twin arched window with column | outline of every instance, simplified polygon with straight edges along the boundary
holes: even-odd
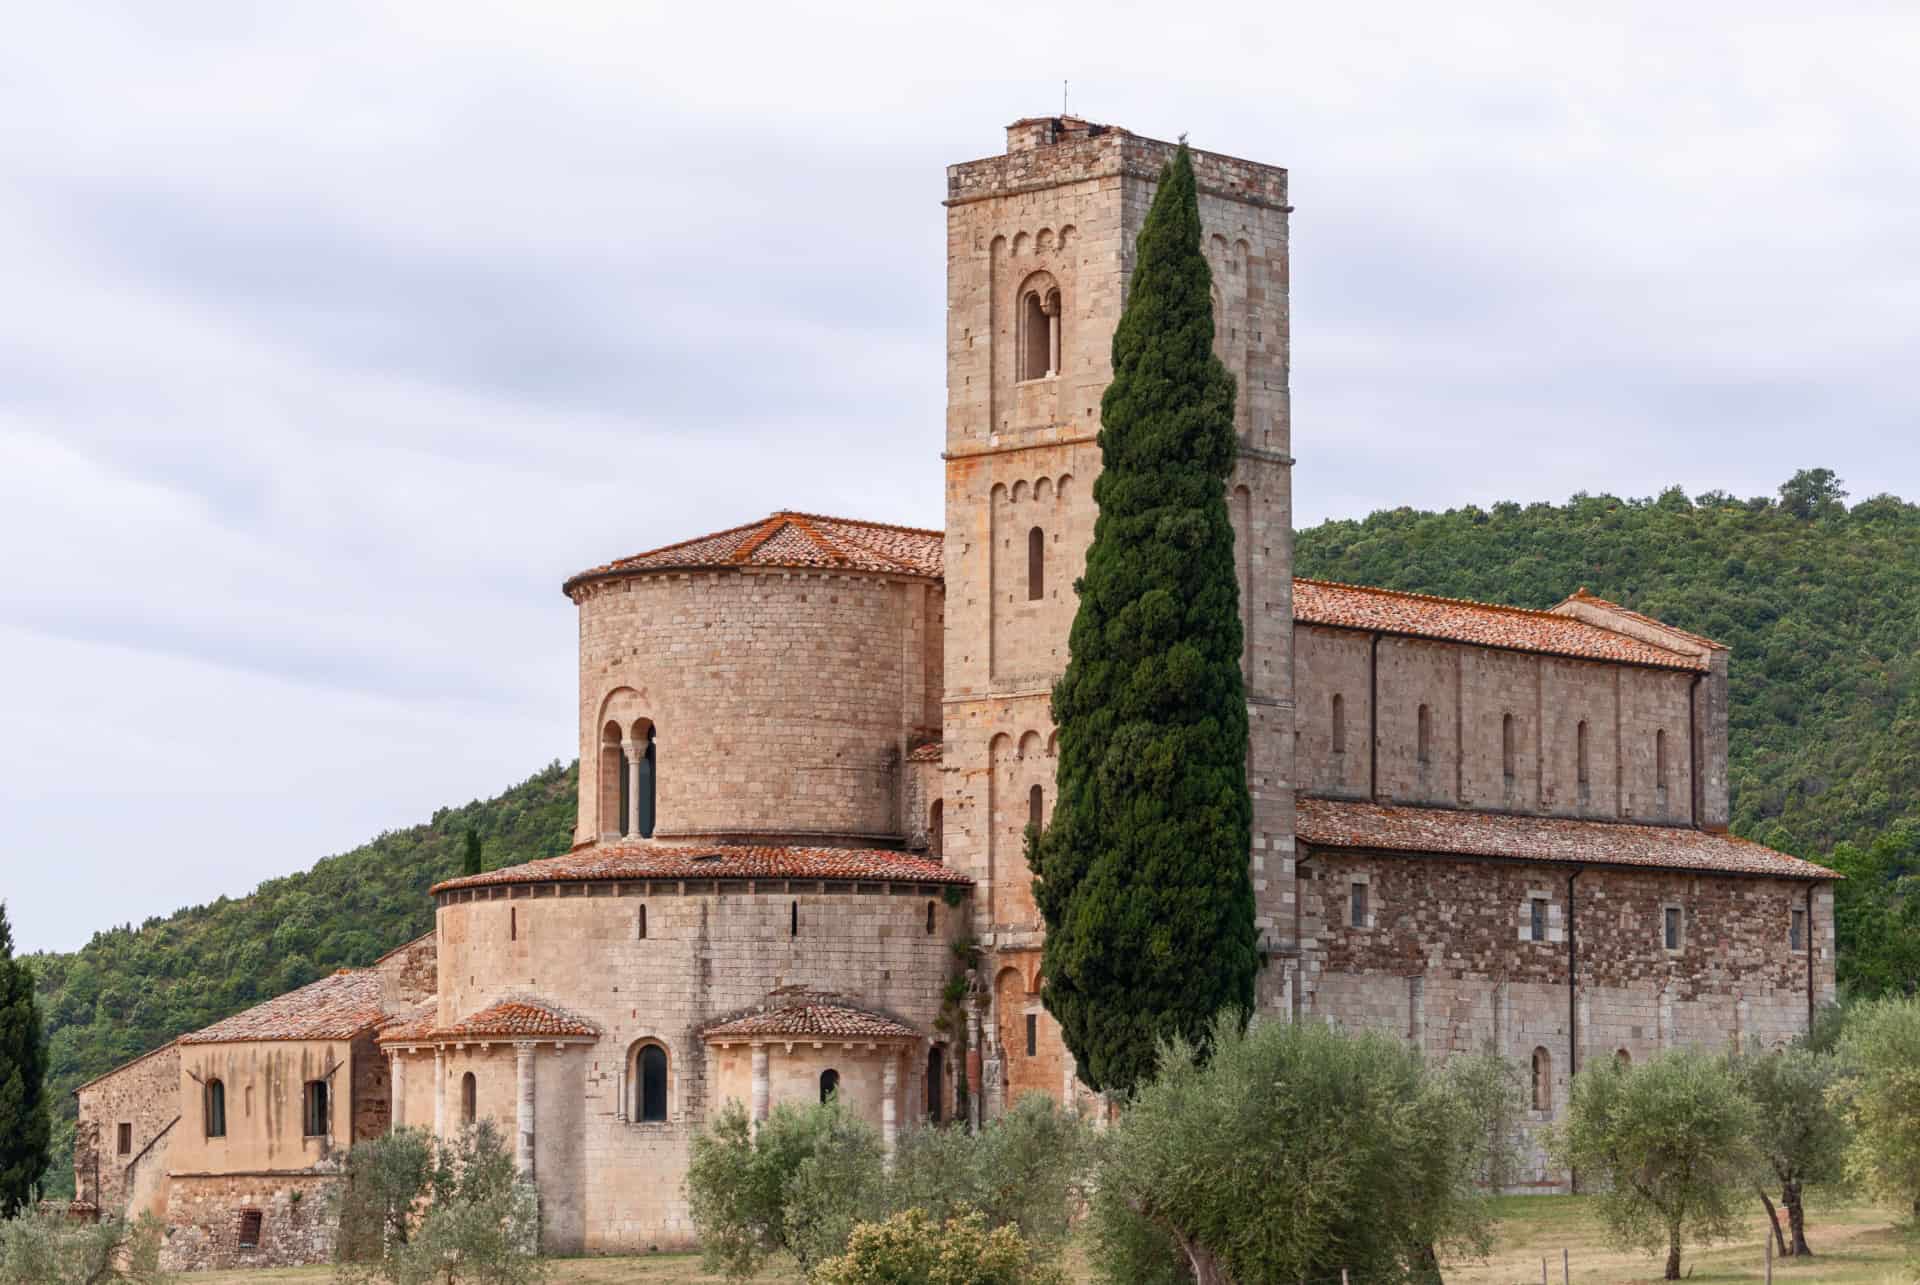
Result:
[[[1023,286],[1018,307],[1019,333],[1016,351],[1018,359],[1017,381],[1025,381],[1052,377],[1060,372],[1062,307],[1060,291],[1046,274],[1040,274]]]
[[[658,751],[654,724],[644,719],[628,729],[611,720],[603,728],[601,756],[603,814],[601,832],[608,837],[651,838],[654,834]]]

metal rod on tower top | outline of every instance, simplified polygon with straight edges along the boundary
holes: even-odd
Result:
[[[1063,97],[1062,116],[1068,115],[1068,81],[1063,78]]]

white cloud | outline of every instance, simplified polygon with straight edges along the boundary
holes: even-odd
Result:
[[[4,759],[5,895],[26,945],[72,946],[94,928],[251,884],[572,754],[574,628],[558,582],[585,565],[790,506],[925,523],[941,520],[943,165],[999,151],[1008,119],[1055,108],[1066,76],[1077,112],[1292,168],[1297,509],[1304,522],[1405,503],[1434,506],[1684,486],[1766,493],[1798,466],[1834,466],[1857,494],[1920,491],[1907,370],[1920,295],[1907,217],[1920,186],[1911,16],[1892,5],[1799,4],[1376,6],[1107,7],[864,5],[456,4],[44,4],[14,22],[0,61],[0,534],[0,661],[15,678]]]

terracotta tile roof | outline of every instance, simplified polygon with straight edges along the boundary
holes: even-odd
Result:
[[[1583,585],[1558,606],[1565,607],[1571,604],[1587,604],[1640,622],[1708,649],[1724,651],[1731,650],[1726,644],[1699,634],[1687,631],[1593,594]]]
[[[563,855],[442,882],[432,892],[506,884],[653,879],[794,879],[971,885],[972,879],[943,864],[897,851],[816,847],[695,844],[642,840],[590,844]]]
[[[653,571],[751,566],[816,570],[848,570],[938,578],[943,575],[944,532],[781,510],[759,521],[627,557],[574,575],[564,585],[568,592],[584,581]]]
[[[940,762],[943,755],[943,742],[935,741],[917,747],[911,750],[908,755],[908,760],[914,762]]]
[[[1296,623],[1325,625],[1483,645],[1576,658],[1627,663],[1693,671],[1708,669],[1705,657],[1673,651],[1563,614],[1306,579],[1294,580],[1294,618]]]
[[[1807,879],[1838,879],[1833,871],[1729,834],[1682,828],[1614,822],[1506,815],[1300,797],[1296,805],[1297,838],[1311,846],[1505,858],[1558,863],[1629,866]]]
[[[496,1002],[475,1014],[434,1032],[436,1038],[448,1039],[486,1037],[596,1037],[601,1033],[598,1028],[584,1019],[541,1001],[525,997],[516,997]]]
[[[918,1039],[920,1034],[908,1025],[884,1015],[841,1004],[811,1003],[775,1007],[758,1011],[709,1027],[703,1034],[708,1041],[760,1037],[783,1037],[837,1039]]]
[[[180,1038],[180,1044],[194,1044],[282,1040],[348,1040],[380,1024],[386,1018],[382,1010],[382,981],[377,972],[364,970],[343,970]]]
[[[382,1042],[395,1041],[424,1041],[430,1038],[437,1016],[437,999],[427,999],[403,1013],[391,1015],[381,1027],[378,1040]]]

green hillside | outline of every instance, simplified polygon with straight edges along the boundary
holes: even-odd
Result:
[[[1920,976],[1920,898],[1862,900],[1877,888],[1920,887],[1920,507],[1883,496],[1846,508],[1830,474],[1801,474],[1775,498],[1668,492],[1652,500],[1580,495],[1565,503],[1427,512],[1400,509],[1299,532],[1296,555],[1300,574],[1535,607],[1550,606],[1579,586],[1732,646],[1732,772],[1736,831],[1819,860],[1840,846],[1840,864],[1856,877],[1841,887],[1842,977],[1853,958],[1879,961],[1847,979],[1857,986],[1910,988]],[[77,953],[33,955],[50,1037],[60,1150],[47,1179],[51,1194],[71,1190],[72,1087],[139,1053],[342,966],[363,964],[430,927],[429,885],[456,872],[466,829],[479,832],[490,868],[559,853],[569,846],[578,773],[556,764],[494,799],[438,812],[428,824],[390,834],[251,893],[99,934]]]
[[[1865,844],[1904,816],[1920,817],[1920,507],[1887,495],[1846,508],[1833,475],[1820,469],[1797,475],[1778,496],[1742,500],[1720,492],[1689,498],[1676,487],[1651,500],[1579,494],[1564,504],[1500,505],[1435,513],[1401,509],[1319,526],[1297,534],[1296,569],[1306,576],[1539,608],[1551,606],[1579,587],[1731,647],[1731,778],[1735,832],[1817,860],[1843,839]]]
[[[429,823],[381,835],[364,846],[317,862],[311,870],[263,883],[252,893],[101,932],[76,953],[32,955],[50,1042],[51,1089],[56,1117],[56,1153],[45,1183],[50,1195],[71,1194],[72,1089],[129,1058],[344,966],[360,966],[431,928],[433,914],[428,887],[457,873],[468,828],[480,835],[488,868],[564,853],[571,844],[578,773],[556,763],[495,798],[437,812]]]

